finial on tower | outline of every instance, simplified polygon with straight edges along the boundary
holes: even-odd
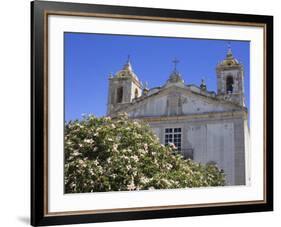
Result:
[[[146,80],[144,84],[144,89],[148,89],[148,82]]]
[[[204,76],[201,80],[200,88],[205,91],[207,90],[206,81],[205,83],[205,78]]]
[[[127,60],[127,64],[130,64],[130,55],[128,55]]]
[[[123,68],[125,70],[127,70],[132,71],[131,60],[130,55],[128,55],[126,63]]]
[[[147,95],[148,91],[149,91],[148,86],[148,82],[145,82],[144,85],[143,90],[143,94],[146,95]]]
[[[227,58],[233,58],[233,53],[232,52],[230,40],[227,44],[228,49],[227,54]]]
[[[179,62],[180,61],[176,58],[172,61],[174,64],[174,71],[177,72],[177,65]]]

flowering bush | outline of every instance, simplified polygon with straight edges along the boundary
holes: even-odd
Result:
[[[127,115],[122,115],[115,119],[107,117],[97,118],[93,116],[84,117],[82,120],[70,121],[65,126],[65,192],[69,193],[134,190],[157,189],[214,186],[224,185],[224,174],[214,165],[203,165],[190,160],[186,160],[171,146],[163,146],[158,139],[153,133],[148,125],[128,119]]]

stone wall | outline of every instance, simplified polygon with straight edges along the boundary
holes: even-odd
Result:
[[[182,147],[183,151],[188,151],[193,150],[193,159],[196,161],[204,164],[212,162],[217,164],[219,168],[223,169],[226,175],[226,179],[227,185],[244,185],[246,173],[245,166],[245,145],[249,141],[245,141],[244,132],[247,128],[242,117],[230,119],[229,118],[213,119],[198,119],[194,120],[190,119],[174,119],[162,121],[149,119],[149,123],[155,133],[159,138],[160,142],[164,145],[165,132],[165,128],[182,128]]]

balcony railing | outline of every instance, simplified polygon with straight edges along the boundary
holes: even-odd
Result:
[[[193,151],[195,151],[191,148],[187,149],[181,149],[181,152],[186,159],[193,159]]]

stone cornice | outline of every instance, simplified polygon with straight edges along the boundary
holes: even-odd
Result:
[[[216,112],[197,114],[184,115],[170,116],[159,116],[141,117],[132,118],[134,119],[143,120],[141,121],[150,122],[154,122],[171,121],[190,120],[194,120],[198,119],[203,120],[203,119],[210,120],[220,120],[237,118],[241,118],[241,117],[246,120],[248,116],[248,115],[247,111],[243,110],[239,111],[235,111],[221,112]]]

